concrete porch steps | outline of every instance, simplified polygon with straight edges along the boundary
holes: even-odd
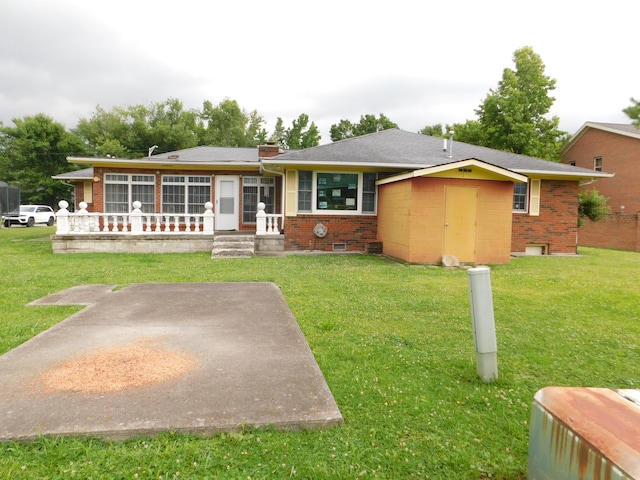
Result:
[[[252,257],[255,252],[255,235],[250,234],[228,233],[221,234],[215,233],[214,238],[211,258],[245,258]]]

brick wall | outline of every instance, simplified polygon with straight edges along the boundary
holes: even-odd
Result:
[[[578,229],[578,245],[585,246],[611,248],[640,251],[640,223],[639,219],[640,215],[636,214],[611,214],[605,219],[598,222],[594,222],[587,220],[583,226]]]
[[[576,237],[577,233],[578,195],[578,181],[542,180],[540,190],[540,216],[531,216],[526,213],[514,213],[512,224],[513,228],[511,248],[511,252],[525,252],[527,244],[548,245],[548,254],[566,253],[575,254],[577,250]]]
[[[156,212],[161,212],[162,196],[162,175],[187,175],[208,176],[212,172],[195,170],[159,170],[156,168],[147,169],[137,168],[110,168],[102,167],[94,169],[95,175],[99,181],[93,184],[93,202],[89,204],[87,210],[90,212],[102,212],[104,208],[104,174],[109,173],[137,174],[154,175],[155,179],[155,184]],[[242,204],[243,200],[242,189],[242,178],[240,178],[239,193],[239,220],[240,230],[253,231],[256,227],[255,223],[246,224],[242,223]],[[281,186],[282,182],[280,177],[276,177],[276,212],[281,212]],[[258,176],[258,172],[236,171],[215,172],[219,175]],[[80,208],[77,205],[84,197],[83,182],[77,182],[75,188],[76,188],[76,209]],[[215,202],[215,178],[212,178],[211,187],[211,202]]]
[[[621,211],[621,205],[625,206],[624,212],[635,213],[640,212],[640,140],[623,135],[589,128],[563,156],[563,163],[575,162],[575,166],[590,169],[594,169],[594,157],[602,157],[602,171],[615,174],[615,177],[598,179],[593,183],[584,187],[597,190],[601,194],[608,198],[608,204],[612,209],[613,214]]]
[[[346,243],[346,251],[367,251],[367,243],[376,241],[377,233],[377,217],[373,215],[300,215],[293,217],[285,217],[285,250],[310,250],[333,251],[333,243]],[[317,223],[321,223],[328,229],[326,237],[319,238],[312,232]]]

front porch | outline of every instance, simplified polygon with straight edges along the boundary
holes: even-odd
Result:
[[[228,241],[242,238],[242,245],[236,248],[247,250],[247,242],[253,243],[252,254],[260,256],[276,256],[284,253],[284,236],[281,232],[282,214],[268,214],[264,212],[264,204],[259,203],[256,218],[256,231],[215,231],[215,218],[210,201],[205,204],[204,214],[148,214],[141,212],[139,202],[133,202],[134,210],[130,213],[91,213],[86,210],[86,205],[82,201],[79,212],[68,212],[68,202],[62,200],[59,205],[60,209],[57,213],[57,229],[55,234],[51,236],[53,254],[76,253],[176,253],[211,252],[213,257],[223,256],[236,258],[243,255],[216,255],[216,243],[240,244]]]

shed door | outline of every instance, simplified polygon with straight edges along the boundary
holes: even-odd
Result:
[[[462,262],[474,262],[476,258],[477,210],[478,198],[478,188],[471,187],[445,186],[445,211],[444,248],[443,255],[454,255]]]

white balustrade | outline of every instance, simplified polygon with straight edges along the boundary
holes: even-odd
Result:
[[[259,202],[257,206],[258,210],[256,214],[256,235],[267,235],[271,234],[280,235],[280,229],[279,225],[283,216],[282,214],[267,214],[265,211],[265,205],[263,202]]]
[[[68,212],[68,201],[63,200],[58,203],[60,208],[56,214],[57,220],[57,226],[56,235],[100,233],[136,235],[141,234],[154,234],[183,233],[196,235],[209,234],[214,235],[214,221],[213,204],[209,202],[205,203],[205,210],[203,214],[178,214],[142,213],[140,201],[133,202],[133,209],[131,213],[93,213],[87,211],[87,203],[83,202],[79,204],[80,209],[76,212]]]

